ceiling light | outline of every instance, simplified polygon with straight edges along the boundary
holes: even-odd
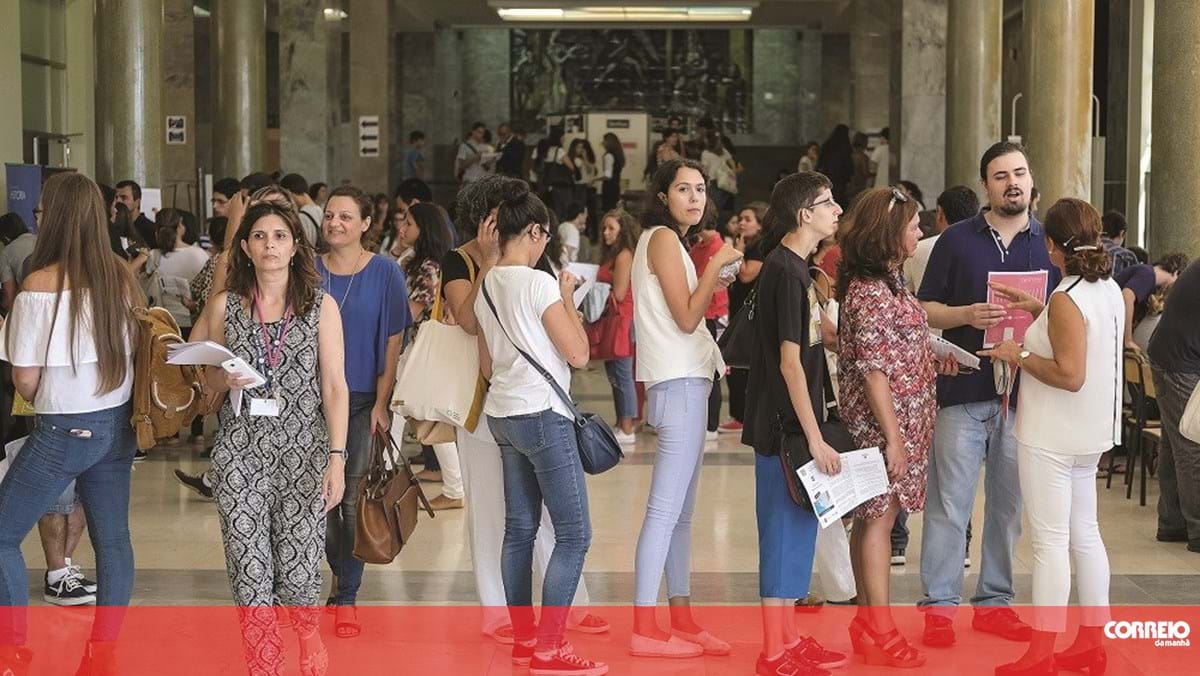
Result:
[[[750,2],[741,5],[725,6],[644,6],[591,6],[568,8],[546,7],[499,7],[497,11],[502,20],[532,22],[538,21],[573,22],[657,22],[680,21],[703,22],[748,22],[758,2]]]

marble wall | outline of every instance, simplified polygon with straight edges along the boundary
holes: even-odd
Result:
[[[280,0],[279,23],[280,163],[284,171],[300,173],[310,182],[324,181],[329,173],[328,148],[330,141],[330,128],[333,121],[327,79],[327,68],[329,33],[322,15],[324,3],[320,0]]]
[[[195,148],[196,103],[194,51],[194,20],[192,0],[163,0],[163,115],[182,115],[186,121],[186,144],[166,144],[165,138],[159,140],[163,145],[163,204],[200,213]]]
[[[799,31],[799,49],[800,65],[797,90],[798,122],[795,140],[800,144],[819,139],[823,131],[822,116],[822,105],[823,37],[820,29],[809,29]]]
[[[851,116],[851,82],[850,35],[843,34],[825,34],[822,39],[821,104],[821,122],[818,132],[812,139],[822,143],[836,124],[849,124]]]
[[[751,85],[753,133],[735,136],[741,144],[758,145],[794,145],[798,143],[797,131],[801,99],[800,74],[804,67],[799,31],[792,29],[762,29],[754,31],[753,50],[753,80]]]
[[[462,60],[462,119],[465,126],[477,121],[483,121],[494,133],[498,124],[508,120],[510,113],[510,33],[508,29],[484,29],[480,28],[461,32]]]
[[[899,158],[899,178],[915,182],[923,191],[928,207],[943,189],[945,181],[945,111],[947,0],[904,0],[901,8],[900,93],[900,128],[891,130],[894,152]]]
[[[391,49],[390,3],[380,3],[373,0],[350,0],[349,8],[350,50],[350,126],[354,133],[351,158],[351,179],[355,185],[370,192],[390,192],[394,187],[391,174],[394,164],[389,155],[392,103],[387,94],[394,67],[399,67],[393,61]],[[364,116],[378,117],[379,150],[376,156],[362,156],[359,146],[359,121]]]
[[[851,70],[852,78],[850,127],[855,130],[873,132],[890,124],[890,114],[892,39],[892,16],[895,5],[889,0],[855,0],[852,10],[853,14],[851,33]]]
[[[454,180],[454,152],[464,132],[464,124],[470,124],[464,120],[463,107],[464,94],[462,88],[464,80],[462,69],[463,42],[470,39],[462,31],[443,29],[435,31],[433,38],[434,118],[427,132],[431,152],[426,153],[427,161],[433,159],[431,170],[437,180]]]
[[[23,116],[22,101],[21,62],[20,0],[0,0],[0,15],[7,18],[0,23],[0,117],[5,123],[0,125],[0,161],[18,163],[23,161],[22,121]],[[0,196],[7,205],[7,186],[6,172],[0,171]]]

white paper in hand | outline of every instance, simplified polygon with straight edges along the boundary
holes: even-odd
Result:
[[[948,357],[953,357],[958,363],[961,371],[978,370],[980,366],[980,358],[930,331],[929,337],[930,345],[935,357],[943,361]]]
[[[580,263],[569,263],[564,269],[580,279],[581,283],[574,292],[573,297],[575,305],[577,308],[582,304],[588,293],[597,280],[599,266],[594,264]]]
[[[836,476],[825,475],[816,465],[815,460],[807,463],[796,471],[808,494],[821,527],[825,527],[837,520],[867,500],[887,492],[889,484],[882,454],[877,447],[848,452],[840,454],[841,470]]]

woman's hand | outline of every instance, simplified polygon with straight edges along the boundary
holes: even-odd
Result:
[[[569,308],[575,308],[574,297],[574,293],[580,283],[580,279],[568,271],[562,270],[559,276],[559,283],[560,293],[564,303]]]
[[[214,391],[221,392],[226,392],[233,389],[243,389],[253,383],[253,379],[245,377],[241,377],[234,373],[230,372],[218,367],[207,367],[206,379],[208,384]]]
[[[908,466],[907,453],[902,443],[891,444],[890,442],[886,447],[885,452],[885,461],[889,479],[894,482],[900,479],[906,473]]]
[[[345,488],[345,454],[331,454],[329,462],[325,471],[321,486],[321,496],[324,503],[323,512],[327,513],[340,503],[343,497]]]
[[[819,436],[814,442],[810,444],[810,451],[817,465],[818,469],[825,474],[831,476],[837,475],[841,469],[840,457],[836,450],[823,440]]]
[[[952,356],[948,356],[943,360],[939,360],[935,359],[935,369],[938,375],[953,377],[959,375],[959,364],[956,358]]]
[[[390,428],[391,422],[391,413],[386,403],[381,403],[377,402],[373,407],[371,413],[371,428],[373,433],[387,433]]]
[[[479,225],[476,238],[481,250],[485,265],[492,266],[498,261],[500,254],[497,221],[497,210],[493,208]]]
[[[744,257],[744,253],[738,250],[729,243],[724,243],[720,250],[714,254],[708,265],[719,269],[732,262],[740,260]]]
[[[1020,361],[1020,354],[1023,349],[1014,342],[1010,340],[1006,340],[990,349],[981,350],[976,353],[982,357],[987,357],[1014,365],[1018,365]]]
[[[1036,298],[1029,294],[1019,289],[994,282],[989,282],[989,287],[996,291],[1000,296],[1009,302],[1008,307],[1029,312],[1036,316],[1043,310],[1044,304]]]

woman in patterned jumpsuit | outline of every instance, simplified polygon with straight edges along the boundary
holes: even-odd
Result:
[[[296,210],[269,201],[251,205],[240,223],[231,248],[227,291],[214,295],[191,339],[220,342],[266,377],[265,385],[248,387],[251,381],[210,366],[206,374],[207,384],[220,391],[245,387],[239,398],[231,394],[220,412],[220,428],[213,456],[214,485],[232,591],[242,625],[244,651],[251,674],[281,674],[283,650],[273,605],[288,606],[301,645],[301,672],[307,676],[325,674],[328,655],[317,632],[320,571],[325,531],[325,513],[340,501],[344,488],[344,458],[348,413],[348,390],[345,382],[342,325],[335,302],[320,289],[311,246],[303,239]],[[230,403],[240,398],[238,410]]]

